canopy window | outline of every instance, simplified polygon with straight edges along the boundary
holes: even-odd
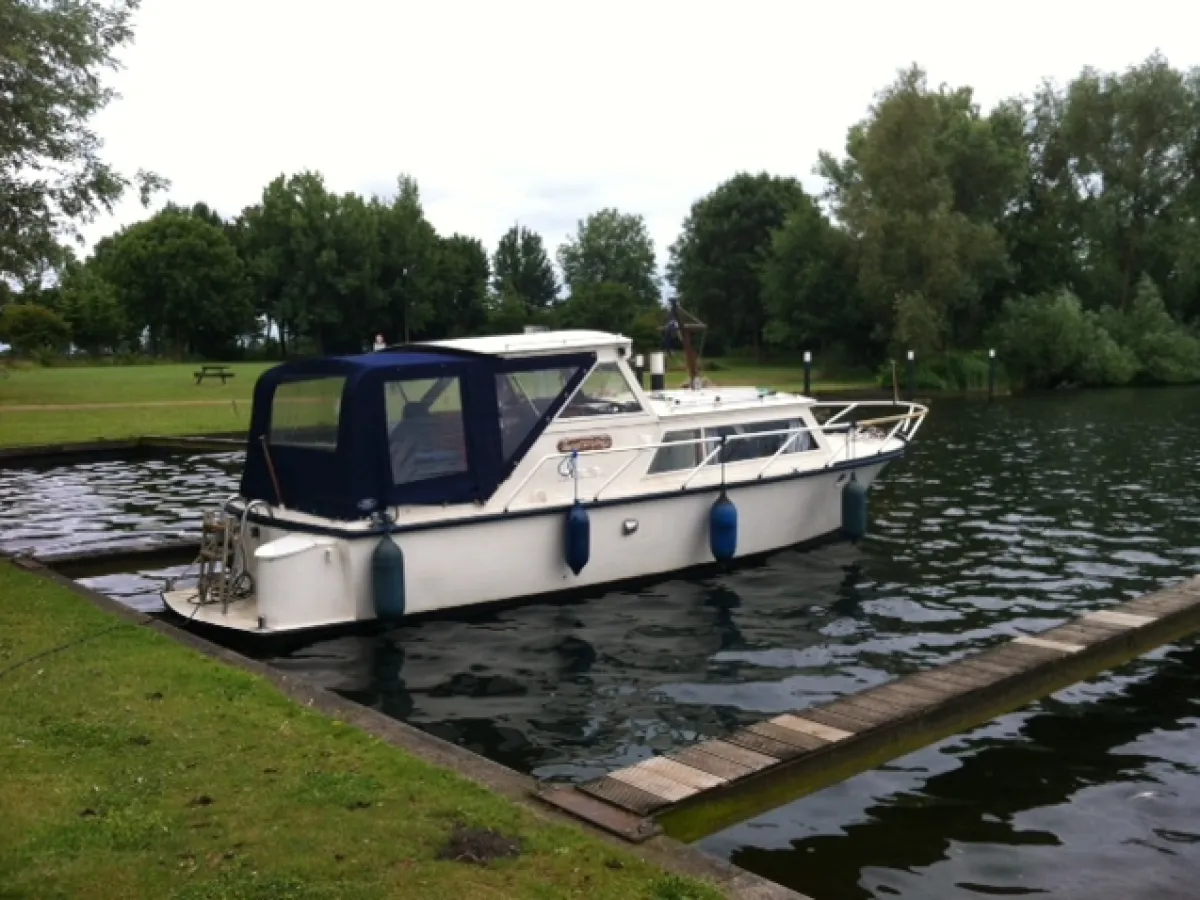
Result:
[[[257,382],[241,494],[328,518],[360,519],[388,506],[412,504],[451,504],[486,501],[499,487],[582,382],[596,360],[592,351],[512,359],[460,350],[409,347],[354,356],[289,362],[266,371]]]
[[[385,399],[387,415],[388,443],[393,485],[401,485],[444,476],[466,474],[469,468],[462,400],[461,379],[457,376],[435,379],[410,379],[385,382]]]

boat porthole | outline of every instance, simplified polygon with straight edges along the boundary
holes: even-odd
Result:
[[[628,536],[634,533],[638,530],[639,524],[636,519],[625,519],[622,528],[624,535]]]

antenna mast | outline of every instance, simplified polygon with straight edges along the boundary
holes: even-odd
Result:
[[[670,318],[667,327],[668,335],[671,330],[678,331],[685,358],[688,375],[687,388],[696,389],[700,386],[700,372],[699,354],[692,341],[692,331],[703,332],[707,327],[696,316],[686,311],[679,303],[677,295],[672,298]]]

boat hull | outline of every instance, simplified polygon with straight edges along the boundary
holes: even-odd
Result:
[[[585,566],[576,574],[568,564],[565,551],[566,507],[524,511],[518,515],[483,516],[453,524],[399,530],[391,534],[404,556],[404,616],[595,588],[696,569],[714,562],[709,540],[709,511],[720,493],[710,489],[648,498],[633,498],[588,506],[589,553]],[[192,621],[244,631],[279,633],[376,619],[372,585],[372,555],[382,535],[339,536],[334,529],[324,529],[308,550],[289,559],[286,577],[273,577],[260,563],[255,574],[256,594],[226,605],[194,603],[195,591],[178,590],[163,595],[169,609]],[[828,469],[789,479],[727,485],[726,493],[737,509],[736,561],[827,538],[842,528],[841,490],[850,475],[869,486],[889,462],[882,459],[850,468]],[[299,532],[261,525],[259,546]]]

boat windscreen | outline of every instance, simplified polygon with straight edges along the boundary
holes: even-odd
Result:
[[[496,386],[501,425],[501,445],[505,462],[510,462],[527,439],[544,420],[550,407],[567,389],[580,370],[580,366],[559,366],[557,367],[496,373]]]

